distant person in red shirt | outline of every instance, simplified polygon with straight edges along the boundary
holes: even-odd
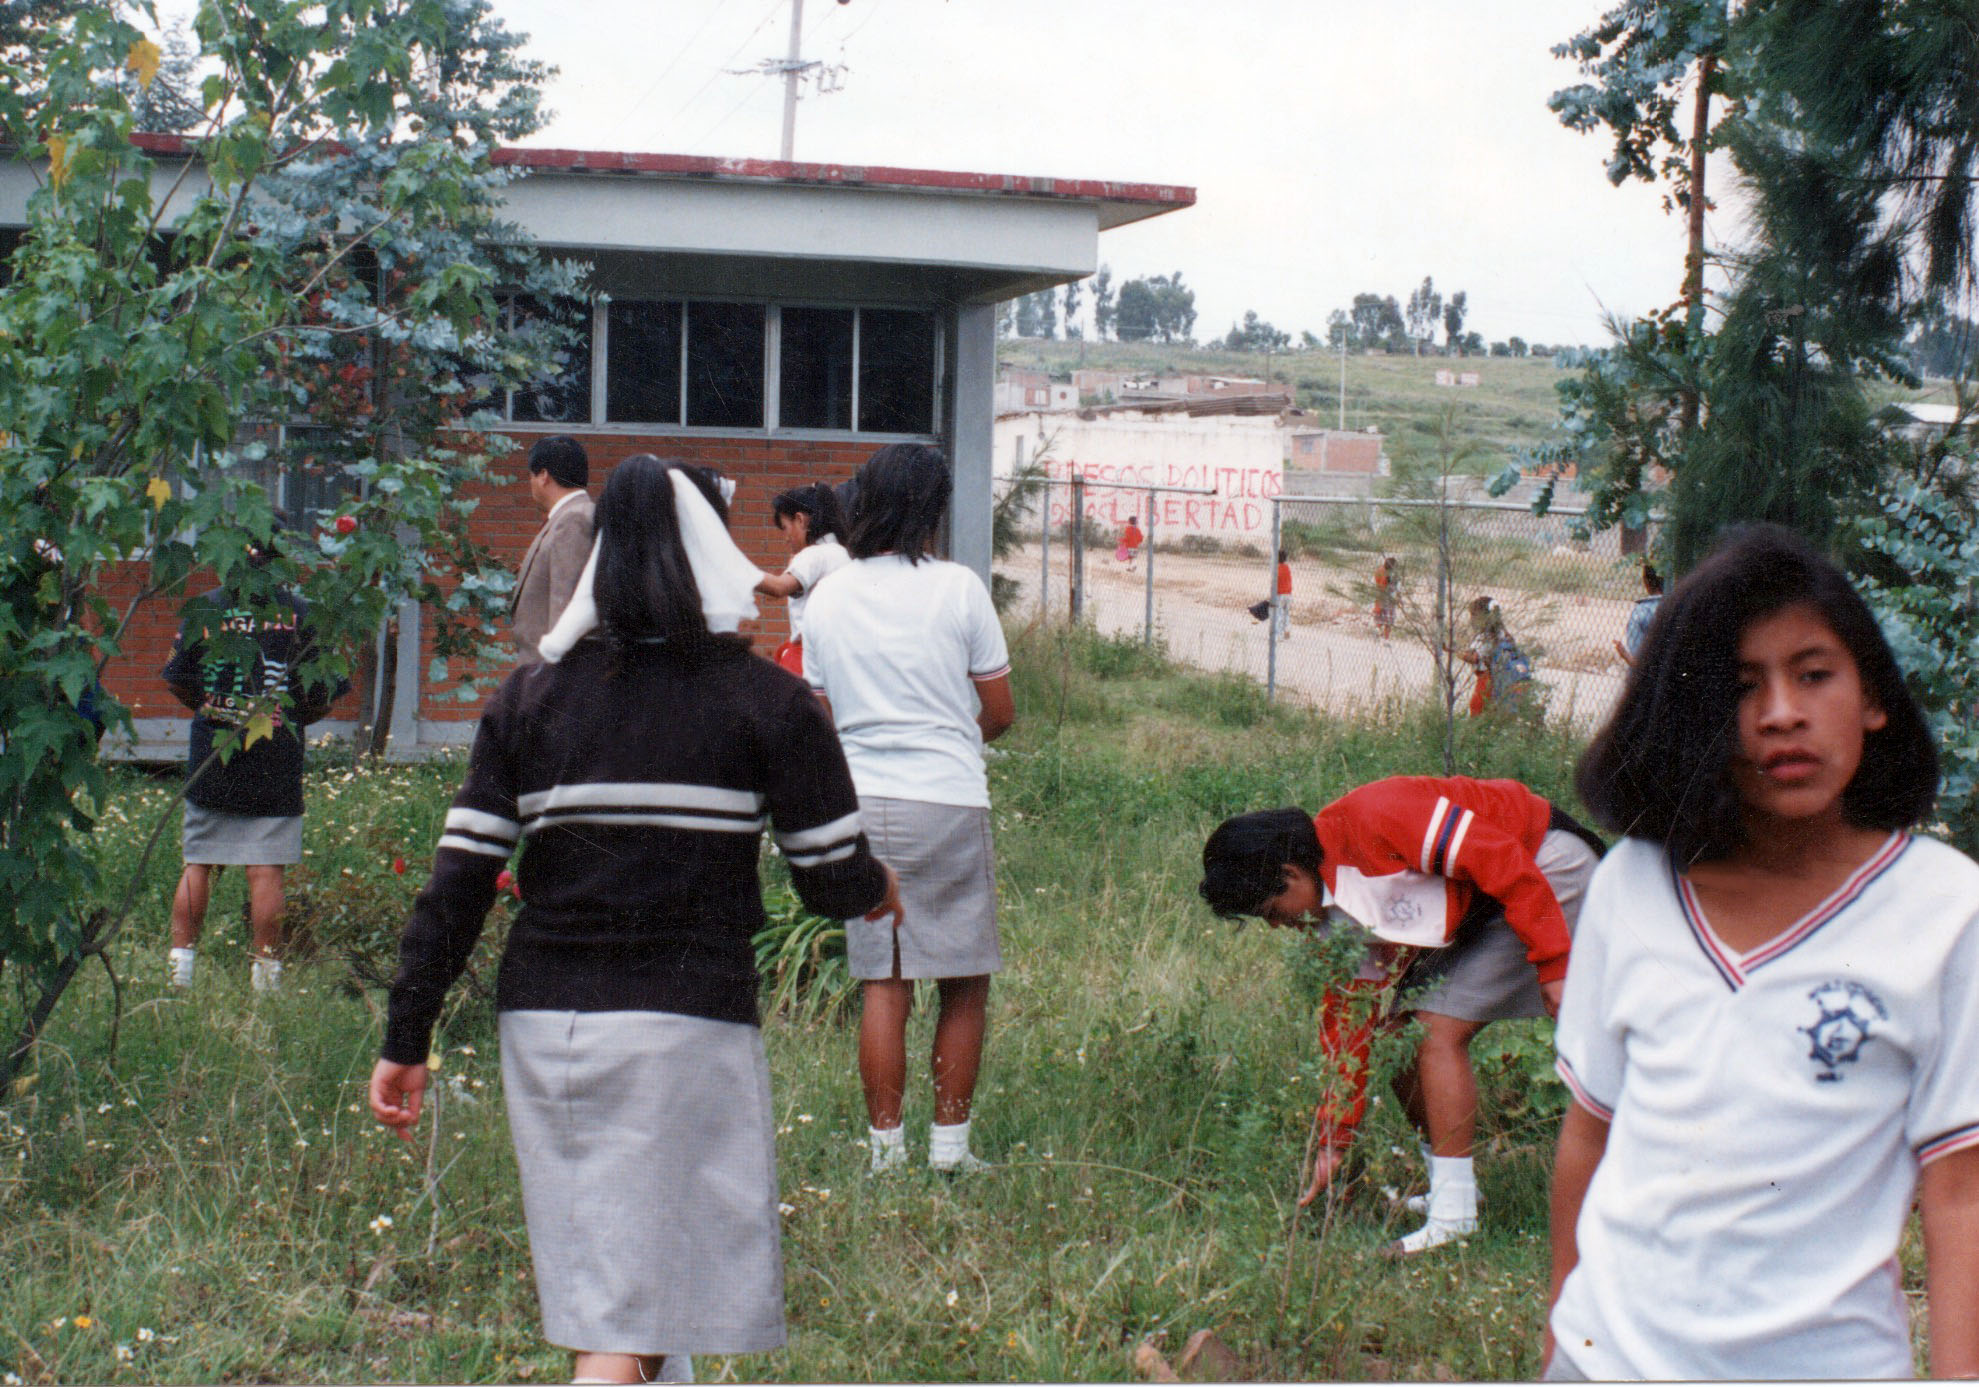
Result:
[[[1125,563],[1130,571],[1134,569],[1138,551],[1145,542],[1145,536],[1138,526],[1138,516],[1130,516],[1115,553],[1115,561]]]
[[[1276,597],[1274,605],[1274,633],[1279,640],[1290,640],[1289,618],[1292,592],[1292,575],[1288,552],[1282,548],[1277,553],[1278,563],[1276,577]]]
[[[1490,1021],[1557,1013],[1581,899],[1598,860],[1600,839],[1516,781],[1394,776],[1361,786],[1311,816],[1293,807],[1228,818],[1207,840],[1200,895],[1222,917],[1260,916],[1273,926],[1362,931],[1367,947],[1353,979],[1329,989],[1321,1006],[1321,1047],[1331,1074],[1315,1116],[1317,1155],[1300,1205],[1316,1200],[1335,1175],[1365,1110],[1368,1060],[1373,1030],[1415,1016],[1426,1028],[1417,1055],[1394,1080],[1395,1091],[1422,1140],[1431,1173],[1425,1225],[1393,1246],[1401,1254],[1417,1252],[1466,1236],[1476,1228],[1477,1204],[1472,1154],[1478,1097],[1468,1046]]]

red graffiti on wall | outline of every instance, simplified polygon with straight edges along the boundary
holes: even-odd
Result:
[[[1083,478],[1087,485],[1084,498],[1085,515],[1102,525],[1119,529],[1133,516],[1147,523],[1202,532],[1258,533],[1269,524],[1269,500],[1283,491],[1283,473],[1276,468],[1161,464],[1082,464],[1075,460],[1048,459],[1044,465],[1053,479]],[[1068,487],[1051,487],[1050,522],[1055,527],[1069,523],[1073,494]],[[1215,488],[1215,495],[1154,494],[1151,502],[1145,486]]]

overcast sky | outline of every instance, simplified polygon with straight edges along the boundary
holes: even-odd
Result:
[[[1490,339],[1604,342],[1603,310],[1635,315],[1673,300],[1680,285],[1683,227],[1648,186],[1610,187],[1602,171],[1608,141],[1564,130],[1545,105],[1550,92],[1579,78],[1549,48],[1595,21],[1612,0],[848,0],[804,0],[804,55],[844,67],[840,89],[799,103],[798,160],[1182,184],[1197,189],[1196,206],[1101,235],[1100,255],[1119,279],[1180,269],[1197,294],[1198,338],[1220,335],[1249,307],[1296,336],[1366,289],[1405,299],[1427,273],[1444,292],[1468,291],[1472,326]],[[765,157],[779,153],[782,80],[726,73],[786,53],[790,0],[492,0],[497,14],[560,72],[546,93],[555,118],[532,145]]]

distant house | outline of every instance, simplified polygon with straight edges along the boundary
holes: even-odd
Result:
[[[971,173],[575,150],[503,149],[495,157],[522,175],[506,189],[506,213],[548,252],[588,262],[596,295],[576,364],[564,378],[511,394],[499,407],[522,448],[479,495],[472,534],[513,565],[541,521],[519,484],[527,447],[545,433],[575,433],[592,456],[594,494],[617,461],[643,451],[712,464],[737,481],[735,534],[755,562],[775,568],[783,558],[768,506],[776,491],[811,480],[843,481],[882,443],[905,440],[937,443],[953,457],[956,479],[948,536],[950,555],[988,576],[997,303],[1092,273],[1101,231],[1192,205],[1192,188]],[[433,668],[430,637],[415,606],[401,612],[392,744],[399,756],[470,740],[480,704],[456,699],[453,671]],[[172,605],[153,601],[130,631],[105,681],[134,710],[138,755],[155,760],[183,755],[186,721],[157,677],[177,623]],[[167,201],[182,175],[201,183],[194,144],[172,136],[138,136],[156,162],[152,182],[168,225],[178,213]],[[18,159],[0,165],[0,254],[17,242],[29,195],[47,170]],[[334,503],[276,457],[266,479],[276,501],[298,511]],[[132,592],[144,586],[145,564],[133,561],[108,574],[106,590]],[[783,633],[784,604],[769,601],[752,633],[767,644]],[[328,728],[348,727],[356,711],[347,699]],[[1076,400],[1075,386],[1062,384],[1048,398]]]
[[[1039,371],[1004,368],[997,378],[995,389],[995,408],[997,415],[1035,410],[1054,411],[1075,408],[1079,402],[1079,393],[1075,384],[1053,381],[1044,373]]]
[[[1364,478],[1389,474],[1382,434],[1363,431],[1346,431],[1323,429],[1294,430],[1290,435],[1287,466],[1305,476],[1343,476]]]

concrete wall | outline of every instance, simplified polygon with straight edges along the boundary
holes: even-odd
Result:
[[[1152,508],[1154,530],[1234,539],[1269,539],[1271,497],[1284,491],[1284,436],[1275,416],[1191,416],[1178,412],[1115,411],[1089,419],[1073,414],[1010,416],[997,419],[995,455],[998,474],[1009,475],[1021,440],[1026,459],[1044,455],[1052,477],[1087,477],[1086,514],[1113,527],[1138,514],[1146,524],[1150,511],[1147,494],[1134,488],[1152,485],[1218,488],[1216,496],[1158,496]],[[1052,487],[1051,521],[1061,525],[1070,517],[1070,488]]]

